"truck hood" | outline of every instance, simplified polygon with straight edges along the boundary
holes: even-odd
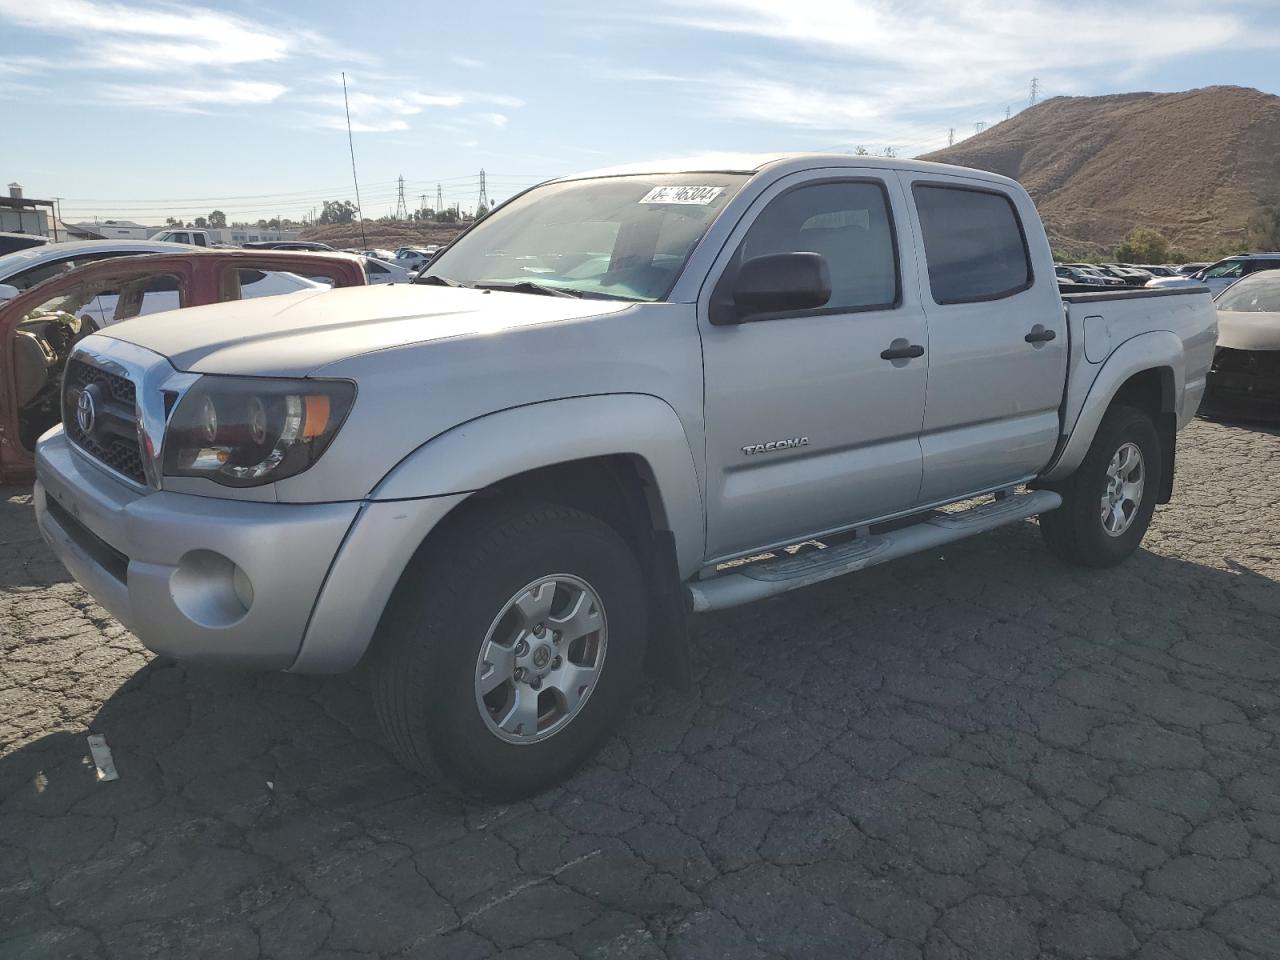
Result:
[[[1239,350],[1258,351],[1280,350],[1280,312],[1252,312],[1218,311],[1218,346]]]
[[[147,315],[110,326],[98,334],[131,343],[163,355],[179,370],[203,373],[272,376],[304,376],[328,364],[366,353],[430,341],[495,334],[508,329],[568,321],[625,311],[632,303],[409,284],[390,284],[272,296]]]

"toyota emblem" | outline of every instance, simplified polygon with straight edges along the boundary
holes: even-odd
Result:
[[[82,434],[87,436],[91,434],[94,428],[96,420],[96,407],[92,394],[86,389],[79,392],[76,404],[76,420]]]

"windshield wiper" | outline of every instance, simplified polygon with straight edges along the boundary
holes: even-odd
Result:
[[[584,294],[573,290],[555,287],[527,280],[505,282],[483,281],[473,284],[474,288],[496,290],[506,292],[529,293],[544,295],[578,298],[582,298]]]
[[[460,281],[438,275],[430,275],[426,276],[419,276],[413,283],[428,285],[439,285],[453,287],[467,287],[468,285]]]

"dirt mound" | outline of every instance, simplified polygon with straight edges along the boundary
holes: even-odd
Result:
[[[1247,217],[1261,204],[1280,200],[1280,97],[1241,87],[1218,86],[1171,94],[1139,93],[1097,97],[1061,97],[1043,102],[957,145],[919,158],[990,170],[1019,180],[1034,197],[1051,237],[1064,248],[1113,247],[1135,226],[1153,227],[1190,255],[1243,244]]]
[[[411,222],[392,223],[366,222],[364,226],[364,237],[362,241],[360,225],[356,224],[323,225],[306,228],[301,232],[300,239],[324,242],[336,248],[380,248],[394,250],[401,246],[416,246],[441,245],[450,242],[466,225],[432,223],[422,224]]]

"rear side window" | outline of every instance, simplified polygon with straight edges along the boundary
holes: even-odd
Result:
[[[832,281],[832,295],[826,306],[816,313],[893,307],[898,301],[899,287],[895,241],[885,190],[881,182],[841,181],[800,186],[776,197],[752,224],[739,249],[739,262],[767,254],[791,252],[817,252],[826,258]]]
[[[935,303],[948,304],[996,300],[1017,293],[1031,286],[1032,272],[1024,233],[1012,201],[1002,193],[963,187],[916,184],[913,191],[921,224],[931,290]]]

